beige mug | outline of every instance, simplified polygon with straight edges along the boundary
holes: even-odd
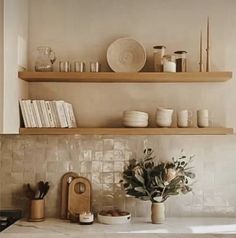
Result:
[[[201,110],[197,110],[197,123],[198,127],[203,128],[209,127],[209,113],[207,109],[199,109]]]
[[[191,127],[193,114],[191,111],[184,109],[186,110],[181,110],[177,112],[177,126],[181,128],[184,128]]]
[[[31,221],[35,221],[35,222],[39,221],[43,221],[45,218],[45,203],[44,199],[33,199],[35,200],[30,200],[30,206],[29,215],[29,219],[27,220]]]

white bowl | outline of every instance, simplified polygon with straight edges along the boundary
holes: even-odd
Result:
[[[125,116],[124,115],[123,120],[132,121],[146,121],[149,119],[145,117],[133,116]]]
[[[148,125],[148,121],[138,122],[140,121],[123,121],[123,125],[127,127],[147,127]]]
[[[107,224],[112,224],[110,225],[119,224],[125,224],[130,222],[131,218],[131,214],[123,216],[103,216],[99,214],[98,215],[98,220],[100,223]]]
[[[126,123],[131,123],[129,124],[134,123],[140,123],[143,124],[141,123],[146,124],[148,123],[148,120],[127,120],[123,119],[123,122]]]
[[[144,66],[146,61],[146,52],[143,46],[137,41],[131,38],[121,38],[116,40],[108,47],[107,52],[107,61],[112,70],[116,72],[137,72],[141,70]]]
[[[124,111],[124,114],[139,114],[143,115],[148,116],[148,113],[140,111],[130,110],[126,110],[128,111]]]
[[[123,113],[123,117],[129,116],[133,116],[138,117],[147,118],[148,120],[148,113],[137,111],[124,111]]]

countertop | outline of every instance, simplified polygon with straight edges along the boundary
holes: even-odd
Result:
[[[192,237],[198,238],[199,237],[217,238],[224,237],[236,237],[236,218],[167,218],[165,224],[151,224],[151,222],[142,218],[131,219],[133,220],[130,224],[118,225],[104,225],[95,222],[93,225],[81,225],[64,220],[51,218],[46,220],[43,222],[28,222],[25,220],[21,220],[0,233],[0,238],[21,238],[34,237],[38,238],[65,237],[78,238],[82,237],[91,238],[89,237],[98,238],[108,238],[115,237],[124,238],[133,237],[137,238],[142,237],[148,238],[157,237],[183,238]]]

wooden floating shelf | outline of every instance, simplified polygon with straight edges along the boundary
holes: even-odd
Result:
[[[184,83],[205,82],[221,82],[226,81],[232,78],[232,72],[196,72],[172,73],[160,72],[162,73],[154,72],[140,72],[128,73],[124,72],[120,73],[112,72],[100,72],[96,73],[86,72],[81,73],[79,72],[28,72],[24,71],[18,73],[18,77],[23,80],[30,82],[78,82],[101,83],[176,83],[180,82]]]
[[[72,135],[76,134],[85,135],[220,135],[233,134],[233,128],[20,128],[20,134],[31,135]]]

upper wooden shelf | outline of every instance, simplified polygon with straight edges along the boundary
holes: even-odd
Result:
[[[77,72],[28,72],[24,71],[18,73],[18,77],[25,81],[32,82],[78,82],[101,83],[176,83],[180,82],[184,83],[205,82],[221,82],[226,81],[232,78],[232,72],[196,72],[174,73],[170,73],[160,72],[162,73],[154,72],[123,73],[109,72],[100,72],[96,73],[86,72],[81,73]]]
[[[20,134],[37,135],[69,135],[73,134],[88,135],[220,135],[233,134],[233,128],[20,128]]]

